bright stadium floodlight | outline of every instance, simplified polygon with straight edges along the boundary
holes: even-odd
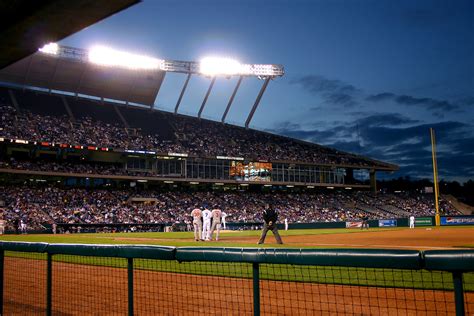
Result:
[[[129,69],[150,70],[156,70],[161,69],[164,62],[163,60],[158,59],[146,56],[134,54],[116,50],[103,46],[94,46],[89,50],[88,54],[88,58],[89,62],[104,66],[108,66],[125,68]]]
[[[201,60],[199,69],[200,73],[207,76],[226,75],[230,76],[234,75],[249,74],[251,69],[245,65],[240,64],[238,61],[228,58],[212,57],[206,57]]]
[[[59,47],[57,43],[49,43],[45,45],[42,47],[37,50],[43,53],[48,54],[57,55]]]

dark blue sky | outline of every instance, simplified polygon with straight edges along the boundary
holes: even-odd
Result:
[[[434,127],[437,135],[440,178],[464,180],[474,177],[474,1],[372,1],[368,0],[286,1],[281,0],[157,1],[145,1],[82,31],[60,43],[83,48],[99,44],[166,59],[197,60],[209,55],[232,57],[244,63],[276,63],[285,65],[286,75],[270,84],[252,123],[253,127],[303,139],[399,164],[402,168],[394,176],[431,177],[429,127]],[[228,118],[236,124],[242,126],[261,85],[257,79],[245,79]],[[211,95],[203,116],[219,120],[236,80],[219,79]],[[173,110],[185,75],[168,74],[156,101],[157,107],[169,111]],[[181,106],[183,113],[196,114],[210,79],[194,77]]]

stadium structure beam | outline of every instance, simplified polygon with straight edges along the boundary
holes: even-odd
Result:
[[[223,123],[225,123],[225,119],[229,111],[234,99],[239,88],[243,79],[243,76],[240,76],[235,88],[230,98],[224,113],[223,114],[221,121]]]
[[[48,90],[50,94],[52,90],[51,88],[52,84],[52,83],[54,80],[56,76],[57,71],[59,67],[59,61],[55,64],[53,74],[50,79],[48,83],[49,88]]]
[[[211,92],[213,87],[216,80],[216,77],[213,77],[210,84],[206,94],[204,98],[198,113],[198,118],[200,119],[206,103],[207,103],[208,98]]]
[[[257,97],[253,106],[245,123],[245,128],[248,128],[250,123],[257,108],[266,89],[271,79],[271,77],[267,77],[264,82]]]
[[[126,100],[125,98],[126,105],[129,105],[130,96],[131,96],[133,91],[135,88],[137,80],[134,80],[132,84],[131,84],[127,93]]]
[[[82,67],[82,71],[75,91],[72,92],[74,92],[76,97],[78,97],[78,91],[80,91],[86,70],[85,66],[83,69]]]
[[[23,86],[25,87],[26,85],[26,81],[27,83],[28,76],[30,72],[31,65],[33,57],[34,56],[29,56],[27,70],[24,77],[23,82]]]
[[[159,83],[156,89],[156,96],[158,96],[160,90],[163,82],[165,80],[166,72],[163,73],[163,77],[162,79]],[[154,108],[157,97],[156,97],[154,102],[150,104],[150,110],[153,110]]]
[[[190,73],[189,73],[186,79],[182,89],[175,107],[174,114],[177,114],[178,110],[179,107],[186,89],[187,87],[192,74]]]

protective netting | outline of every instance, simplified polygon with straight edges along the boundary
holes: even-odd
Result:
[[[201,313],[208,315],[252,315],[254,311],[254,292],[253,265],[249,263],[211,262],[181,262],[170,260],[133,259],[133,270],[127,270],[127,259],[54,254],[52,258],[52,291],[51,302],[53,315],[98,315],[127,314],[129,306],[128,291],[133,290],[134,314],[139,315],[189,315]],[[456,314],[452,273],[439,271],[341,267],[277,264],[258,264],[260,311],[262,315],[291,315],[336,314],[356,315],[367,314],[406,315]],[[4,315],[21,314],[44,314],[47,306],[47,254],[16,252],[7,251],[4,260]],[[465,311],[467,315],[474,314],[474,273],[463,273]],[[129,276],[133,277],[133,288],[129,281]]]
[[[14,252],[5,252],[3,277],[4,275],[4,285],[3,292],[4,298],[3,315],[9,315],[44,314],[46,310],[46,290],[47,268],[46,254],[36,253]]]
[[[179,263],[175,261],[147,260],[136,260],[135,264],[134,279],[135,313],[146,315],[153,315],[167,313],[171,315],[196,314],[202,313],[208,315],[248,315],[253,313],[253,298],[251,273],[252,265],[240,263],[228,264],[213,262],[197,262]]]
[[[100,315],[127,314],[127,278],[126,259],[118,258],[91,257],[83,256],[59,255],[54,255],[52,267],[52,310],[53,314],[76,315],[84,315],[91,314]]]

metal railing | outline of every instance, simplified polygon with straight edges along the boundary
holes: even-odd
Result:
[[[470,315],[474,313],[474,250],[419,251],[409,250],[342,249],[279,249],[145,246],[141,245],[99,245],[2,242],[0,248],[1,289],[0,304],[2,315],[19,314],[192,314],[196,313],[253,315],[268,314],[314,314],[327,313],[350,314],[401,314],[410,313]]]

